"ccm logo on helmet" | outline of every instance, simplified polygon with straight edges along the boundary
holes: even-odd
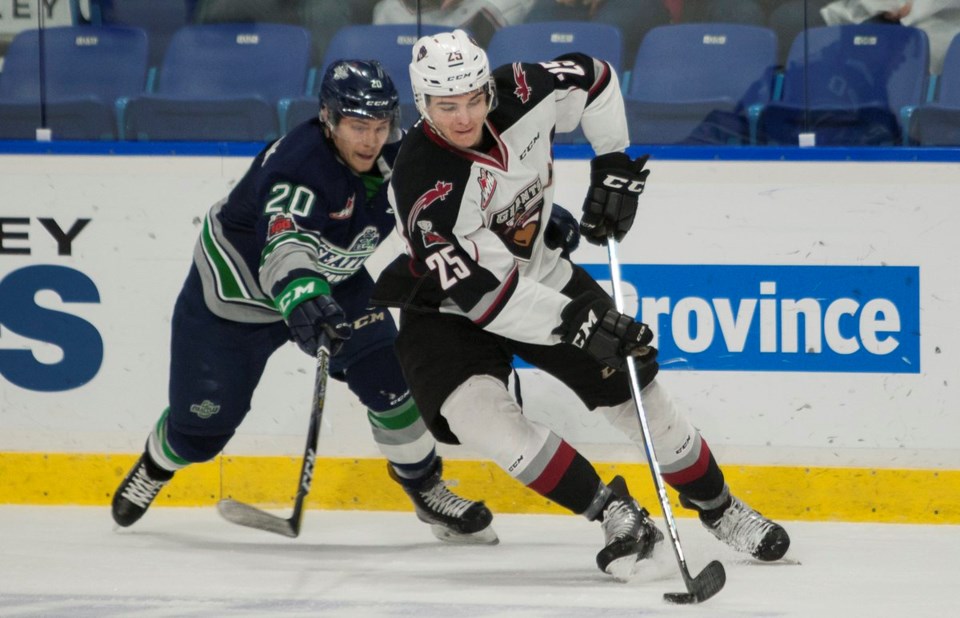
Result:
[[[627,179],[611,175],[607,175],[602,184],[605,186],[616,189],[621,189],[626,188],[627,191],[637,193],[642,193],[646,181],[635,180],[631,181]]]

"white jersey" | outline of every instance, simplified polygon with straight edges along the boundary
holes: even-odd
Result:
[[[499,105],[488,115],[482,151],[456,148],[437,134],[426,122],[420,121],[404,139],[395,166],[388,197],[396,213],[398,231],[407,244],[407,255],[396,259],[380,277],[374,301],[411,310],[440,311],[464,316],[485,330],[518,341],[544,345],[560,343],[553,331],[560,325],[560,313],[570,299],[559,292],[571,277],[572,265],[542,241],[553,203],[554,183],[552,152],[553,131],[570,132],[580,124],[598,155],[623,150],[628,146],[625,112],[617,76],[608,63],[580,54],[570,54],[542,64],[513,63],[494,70]]]

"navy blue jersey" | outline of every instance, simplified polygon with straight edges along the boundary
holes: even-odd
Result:
[[[332,143],[326,137],[318,118],[301,124],[262,150],[255,158],[247,172],[226,199],[215,204],[207,214],[194,257],[202,279],[205,301],[211,311],[222,318],[245,322],[267,322],[281,319],[272,300],[288,281],[300,276],[322,276],[333,288],[364,269],[364,263],[396,223],[385,194],[399,143],[386,145],[371,172],[359,176],[340,160]]]

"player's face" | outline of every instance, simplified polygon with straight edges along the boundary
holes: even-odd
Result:
[[[488,110],[487,93],[481,89],[470,93],[452,96],[430,97],[427,106],[427,111],[434,127],[443,137],[456,146],[463,148],[472,148],[477,146],[481,143],[483,126]]]
[[[364,119],[344,116],[331,132],[331,137],[343,161],[354,171],[358,173],[365,173],[371,170],[390,134],[392,122],[388,119]]]

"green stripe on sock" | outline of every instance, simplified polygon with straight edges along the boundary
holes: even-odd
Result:
[[[412,398],[407,401],[407,402],[396,408],[382,412],[375,412],[368,409],[368,419],[373,426],[389,430],[401,430],[409,427],[415,423],[420,419],[420,412]]]
[[[176,464],[184,467],[192,463],[177,455],[173,449],[169,446],[167,438],[167,426],[166,421],[170,410],[168,406],[164,411],[159,420],[156,427],[156,432],[158,437],[158,441],[165,457],[166,457]]]

